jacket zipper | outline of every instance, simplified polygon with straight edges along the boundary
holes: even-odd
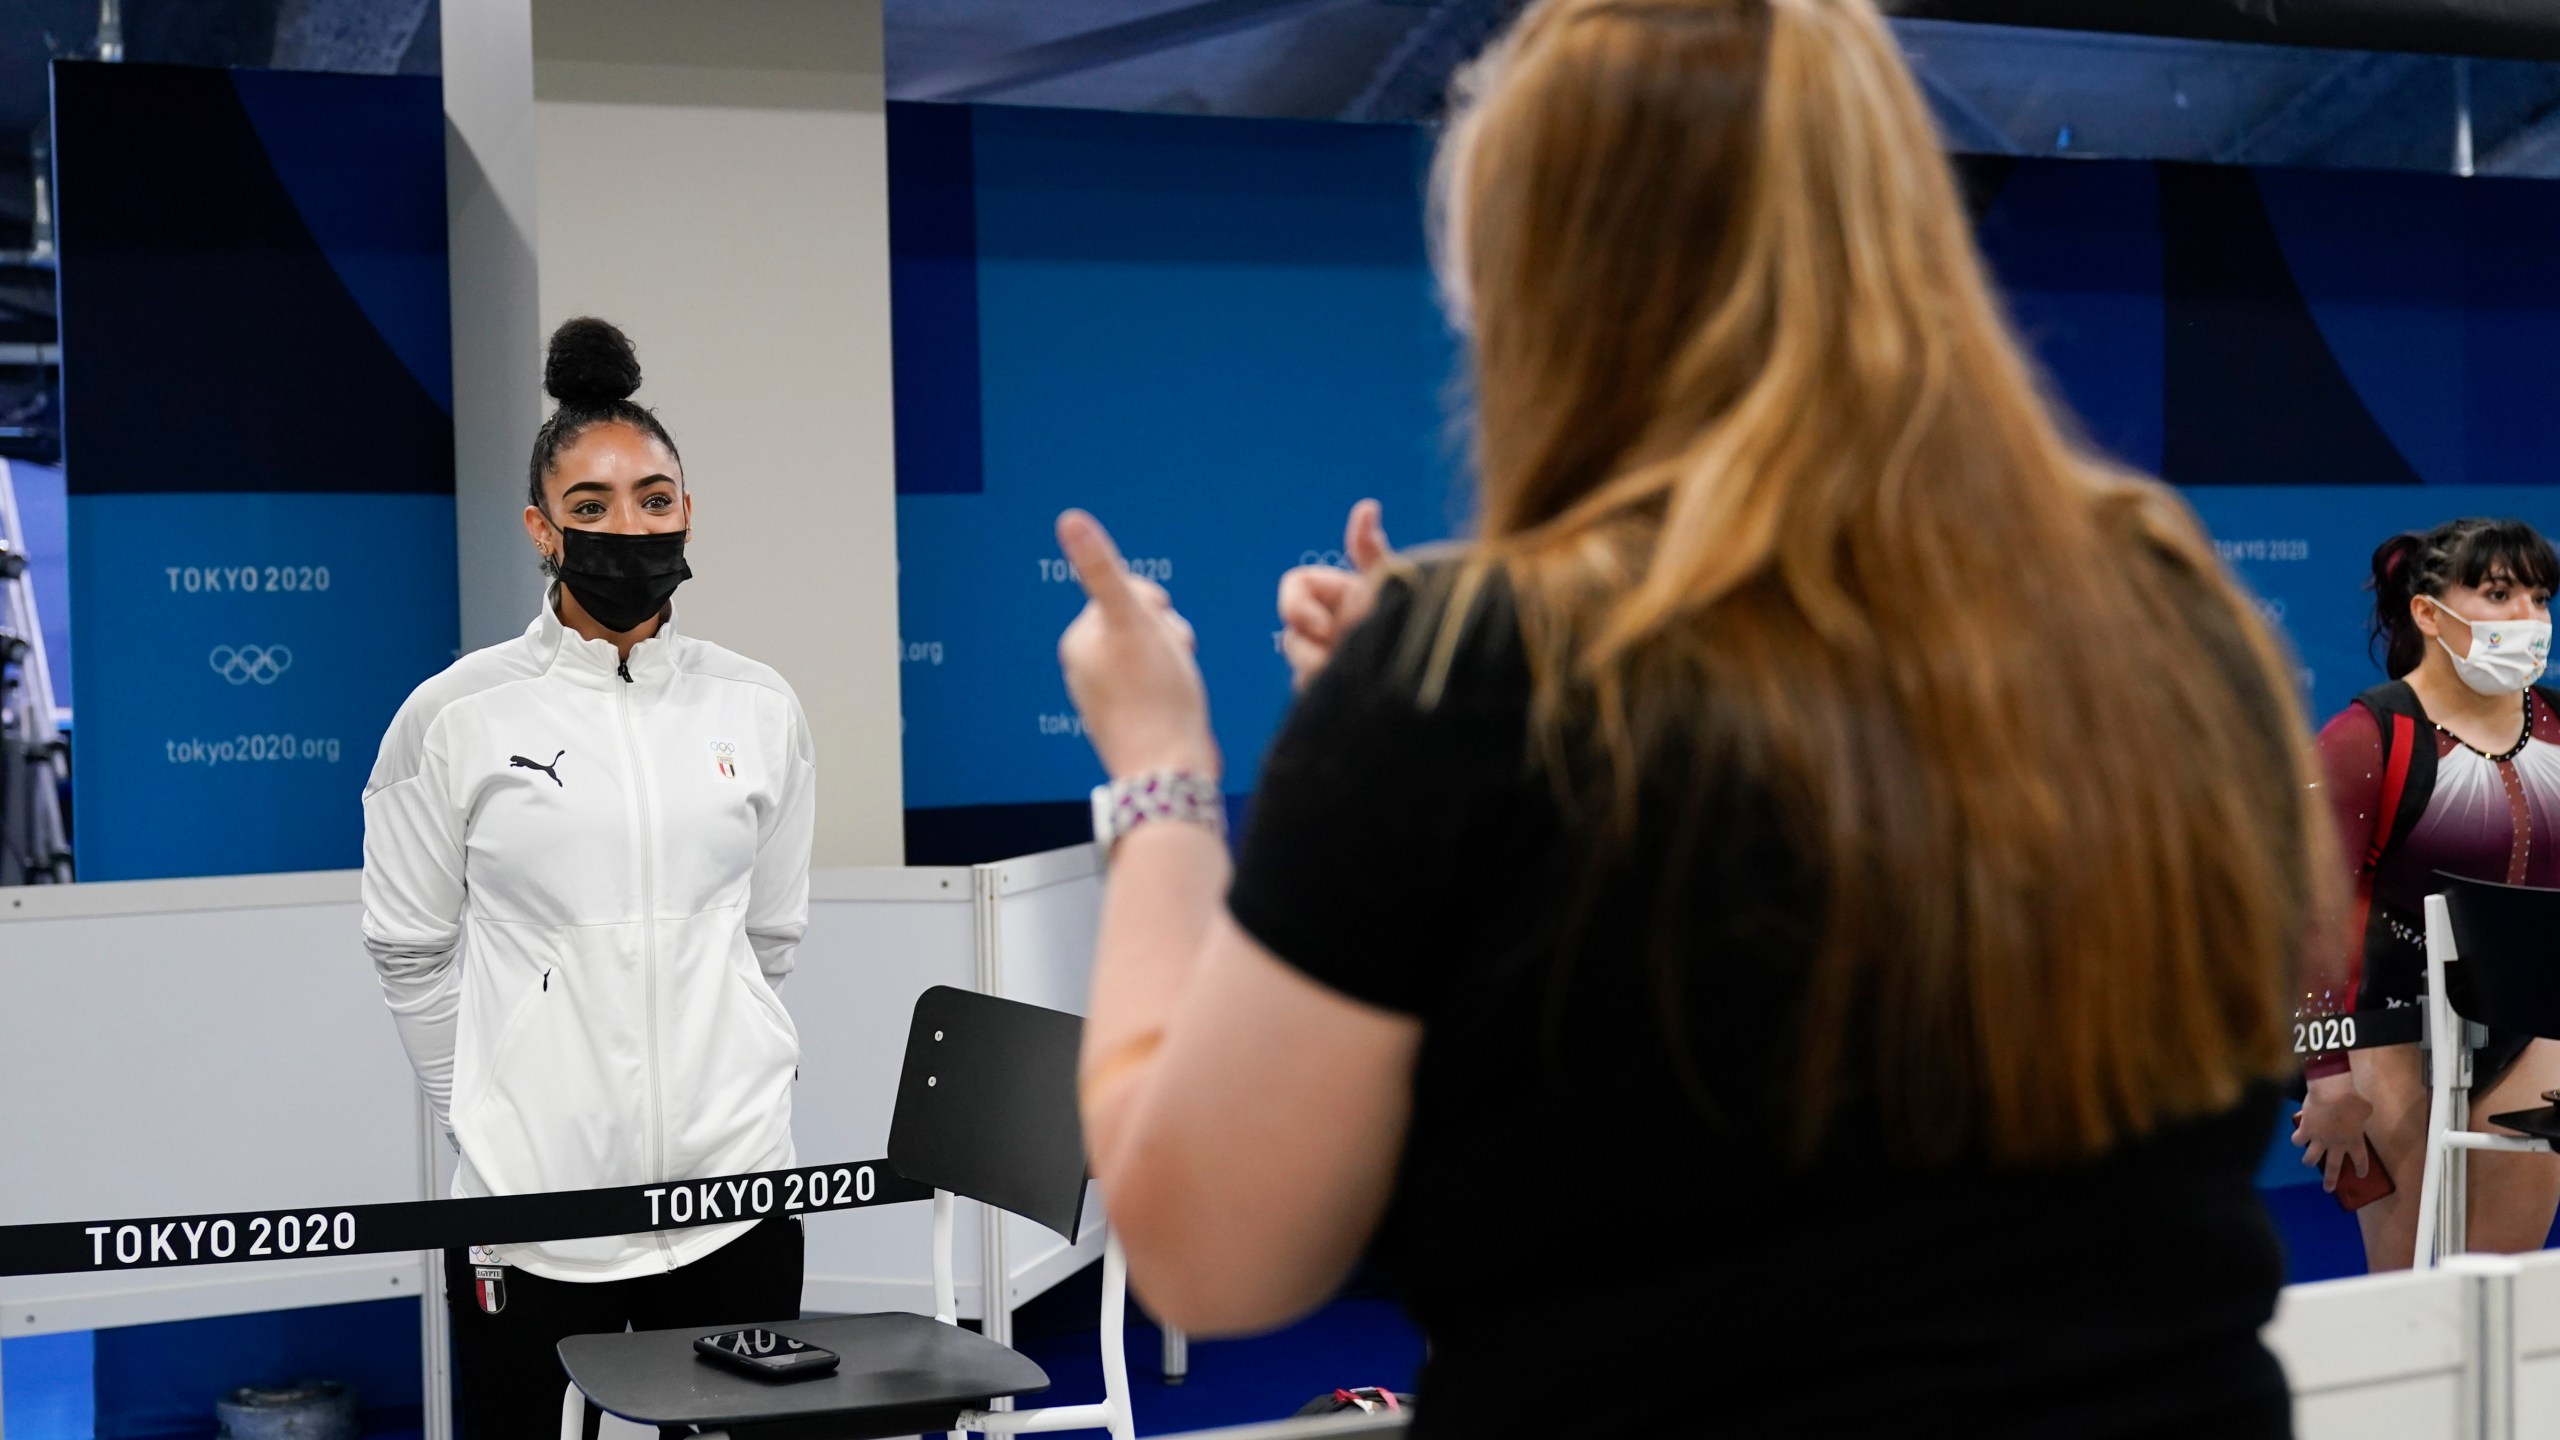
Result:
[[[626,687],[617,694],[619,718],[626,758],[640,810],[639,840],[643,875],[641,899],[644,952],[644,1019],[649,1080],[650,1120],[648,1166],[651,1180],[663,1181],[663,1113],[656,1005],[654,870],[655,831],[648,779],[633,733],[630,712],[631,677],[626,656],[618,663],[617,674]],[[661,1232],[655,1237],[663,1257],[672,1260],[672,1249]]]

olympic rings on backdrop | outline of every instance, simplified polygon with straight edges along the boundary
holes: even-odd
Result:
[[[209,664],[218,675],[234,686],[254,682],[262,686],[271,685],[292,666],[293,655],[289,647],[248,645],[237,647],[218,645],[209,653]]]
[[[1302,567],[1322,567],[1348,570],[1354,568],[1341,550],[1313,550],[1303,551],[1298,564]]]

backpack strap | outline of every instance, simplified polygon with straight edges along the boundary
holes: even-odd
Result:
[[[2382,784],[2368,841],[2358,863],[2353,884],[2348,1010],[2358,1009],[2370,928],[2375,877],[2380,863],[2398,841],[2410,832],[2424,813],[2434,788],[2437,757],[2429,723],[2411,687],[2404,681],[2395,681],[2366,691],[2356,699],[2373,714],[2385,740]]]
[[[2371,879],[2387,849],[2398,818],[2401,802],[2405,794],[2416,740],[2415,721],[2408,715],[2395,713],[2382,717],[2387,725],[2384,781],[2370,838],[2361,865],[2365,888],[2369,891]]]
[[[2394,681],[2368,690],[2356,698],[2374,716],[2385,742],[2384,788],[2376,809],[2374,828],[2358,868],[2367,881],[2388,851],[2415,828],[2433,794],[2438,758],[2431,738],[2432,724],[2407,681]]]

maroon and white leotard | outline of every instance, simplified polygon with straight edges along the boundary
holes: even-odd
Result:
[[[2335,1014],[2419,1005],[2424,990],[2423,903],[2439,871],[2495,882],[2560,888],[2560,716],[2536,694],[2527,692],[2525,733],[2514,748],[2501,755],[2484,754],[2434,726],[2420,726],[2420,743],[2433,742],[2437,757],[2434,785],[2422,816],[2404,839],[2384,852],[2374,874],[2366,931],[2343,945],[2323,945],[2306,963],[2304,1014]],[[2361,865],[2384,797],[2387,750],[2383,725],[2364,704],[2350,704],[2326,725],[2318,738],[2325,785],[2350,865]],[[2345,1070],[2345,1054],[2332,1052],[2311,1057],[2305,1072],[2315,1077]],[[2484,1056],[2483,1075],[2505,1068]]]

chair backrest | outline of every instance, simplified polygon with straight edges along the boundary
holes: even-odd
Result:
[[[1087,1174],[1077,1099],[1077,1067],[1082,1021],[1075,1015],[946,986],[925,990],[914,1010],[885,1157],[894,1170],[908,1178],[1021,1215],[1076,1241]]]
[[[2436,880],[2447,900],[2459,962],[2448,971],[2448,1002],[2464,1017],[2496,1028],[2560,1039],[2560,964],[2555,964],[2554,947],[2560,947],[2560,890],[2491,883],[2440,873]]]

